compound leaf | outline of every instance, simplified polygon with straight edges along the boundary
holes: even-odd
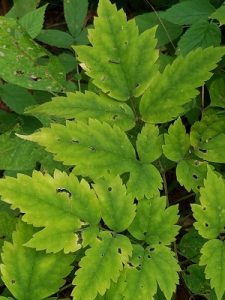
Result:
[[[225,242],[217,239],[213,239],[211,240],[206,242],[202,248],[201,251],[202,255],[200,259],[200,263],[199,264],[203,266],[205,265],[206,267],[205,269],[206,279],[210,279],[210,284],[212,289],[215,289],[215,292],[218,300],[221,300],[224,294],[225,290],[225,284],[224,286],[225,278],[225,262],[224,258],[225,254]]]
[[[86,91],[85,94],[79,92],[75,93],[68,93],[66,97],[56,97],[51,101],[38,106],[27,110],[27,114],[31,114],[37,116],[51,116],[69,119],[75,118],[77,120],[87,121],[90,118],[96,119],[100,121],[105,121],[113,126],[115,124],[120,127],[124,130],[128,130],[132,128],[135,124],[134,115],[130,107],[124,103],[120,103],[113,100],[105,95],[98,95],[92,92]]]
[[[15,19],[0,17],[0,77],[6,81],[29,89],[46,90],[50,92],[54,91],[56,92],[63,91],[65,80],[65,72],[63,67],[59,62],[58,58],[49,53],[42,47],[33,41],[23,29],[21,25],[19,25]],[[44,58],[48,59],[46,66],[40,61]]]
[[[208,109],[203,115],[201,121],[195,122],[191,129],[190,138],[191,145],[194,147],[194,153],[199,157],[205,160],[213,162],[221,163],[225,163],[225,114],[221,114],[219,109]]]
[[[37,232],[31,240],[26,245],[41,250],[45,249],[49,252],[57,252],[63,249],[65,253],[77,251],[80,247],[78,230],[84,225],[92,224],[94,225],[98,223],[100,219],[100,211],[95,193],[90,188],[87,182],[82,179],[80,183],[77,178],[72,174],[68,175],[59,171],[55,171],[54,178],[49,175],[34,171],[32,177],[27,176],[22,174],[18,174],[17,178],[6,177],[0,181],[0,187],[2,197],[5,202],[12,204],[12,208],[19,208],[24,215],[23,220],[30,224],[32,224],[36,227],[44,227],[41,231]]]
[[[169,127],[168,132],[169,133],[164,135],[165,141],[165,145],[163,145],[163,152],[166,157],[171,160],[176,162],[181,160],[185,157],[188,152],[190,145],[190,139],[188,134],[186,134],[186,130],[180,118],[179,118]]]
[[[93,244],[91,248],[86,251],[85,256],[81,260],[79,264],[80,268],[75,274],[75,278],[73,282],[76,286],[73,291],[72,295],[74,299],[79,300],[83,299],[90,300],[95,299],[98,293],[103,296],[105,294],[106,290],[110,288],[111,282],[112,281],[116,283],[120,275],[120,273],[123,269],[123,264],[127,263],[128,260],[132,253],[132,246],[128,238],[124,236],[120,235],[113,236],[110,232],[105,231],[100,233]]]
[[[152,299],[157,291],[157,283],[165,296],[167,300],[170,300],[178,282],[178,275],[177,273],[180,269],[179,265],[174,257],[174,253],[167,247],[162,245],[159,245],[154,248],[148,249],[144,249],[140,246],[134,246],[133,255],[130,264],[131,266],[126,268],[126,280],[127,284],[124,293],[124,299]]]
[[[162,17],[172,23],[180,25],[189,25],[199,21],[199,20],[203,19],[207,20],[208,16],[214,12],[214,7],[210,4],[208,0],[191,0],[187,1],[183,1],[180,3],[174,5],[165,12],[161,14],[161,18]]]
[[[223,178],[218,176],[209,166],[208,170],[207,177],[204,181],[204,186],[200,190],[200,204],[192,204],[192,208],[196,221],[194,225],[199,232],[201,236],[207,239],[214,239],[219,235],[225,233],[225,204],[223,196],[225,193],[225,183]]]
[[[38,5],[40,1],[41,0],[29,0],[28,2],[23,0],[14,0],[13,2],[14,4],[11,10],[7,13],[7,17],[16,18],[20,18],[24,15],[31,11],[35,10],[35,9]]]
[[[41,300],[57,292],[60,287],[64,284],[64,278],[69,274],[72,269],[70,265],[74,258],[72,255],[66,255],[62,253],[52,254],[47,254],[43,251],[39,251],[23,246],[32,236],[35,232],[32,226],[21,222],[19,222],[16,230],[13,234],[13,243],[5,242],[2,257],[3,263],[1,267],[2,278],[5,284],[14,297],[19,300]]]
[[[138,135],[136,144],[138,155],[141,161],[145,163],[150,163],[156,160],[160,157],[162,153],[163,135],[159,135],[159,129],[158,127],[153,125],[154,124],[145,124],[145,125],[142,129],[141,133]]]
[[[116,6],[112,4],[109,0],[100,0],[98,8],[98,17],[94,22],[94,29],[89,29],[89,37],[92,47],[88,46],[80,46],[74,47],[79,59],[82,63],[81,65],[89,76],[93,79],[93,83],[105,93],[114,98],[121,101],[125,101],[134,96],[138,96],[142,94],[149,84],[152,75],[156,68],[155,63],[158,57],[158,52],[155,48],[156,44],[155,34],[156,28],[150,29],[139,35],[137,27],[134,20],[127,22],[126,15],[122,10],[117,11]]]
[[[147,90],[142,97],[140,104],[140,110],[142,118],[144,121],[152,123],[164,123],[170,121],[184,113],[185,110],[184,105],[188,103],[197,96],[199,92],[196,88],[203,85],[212,75],[211,71],[215,68],[217,64],[225,52],[225,48],[216,48],[210,47],[205,49],[200,48],[193,51],[185,57],[180,56],[174,60],[172,64],[168,65],[162,73],[156,73],[153,78]]]
[[[174,241],[179,229],[179,226],[175,225],[178,220],[178,206],[172,206],[166,209],[166,198],[164,197],[155,196],[154,198],[148,199],[143,199],[138,201],[137,209],[137,213],[133,221],[128,230],[136,239],[145,241],[152,246],[159,244],[169,245],[173,241]]]
[[[112,230],[117,232],[121,232],[127,229],[133,220],[135,215],[135,211],[136,207],[133,203],[133,198],[131,194],[128,194],[125,186],[119,176],[116,177],[108,176],[98,180],[94,187],[99,199],[101,208],[101,212],[102,218],[105,224]]]

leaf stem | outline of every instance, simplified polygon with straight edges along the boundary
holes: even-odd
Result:
[[[161,162],[160,163],[160,159],[159,162],[160,170],[162,177],[163,181],[164,191],[166,198],[167,207],[169,207],[168,192],[168,187],[166,178],[165,171]]]

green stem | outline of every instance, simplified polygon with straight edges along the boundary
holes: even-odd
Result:
[[[168,192],[167,179],[166,181],[165,171],[161,162],[159,161],[160,170],[162,177],[163,181],[164,191],[166,199],[167,207],[169,207]]]

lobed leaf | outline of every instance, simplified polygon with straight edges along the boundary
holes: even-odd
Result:
[[[1,267],[2,278],[5,284],[14,297],[19,300],[41,300],[57,292],[60,287],[64,284],[63,278],[67,276],[73,268],[70,265],[75,258],[71,255],[66,255],[62,253],[52,254],[47,254],[42,251],[37,251],[24,246],[24,245],[32,236],[35,232],[32,226],[19,222],[16,230],[13,234],[13,243],[5,242],[3,249],[2,257],[3,263]]]
[[[168,132],[169,133],[164,135],[165,141],[165,145],[162,146],[164,155],[169,159],[176,162],[181,160],[187,155],[190,145],[190,139],[188,134],[186,134],[186,129],[182,122],[180,118],[179,118],[169,127]]]
[[[79,264],[80,268],[75,274],[75,278],[73,282],[76,286],[73,291],[72,295],[74,299],[79,300],[83,299],[90,300],[95,299],[98,293],[103,296],[105,294],[106,290],[110,288],[111,281],[116,282],[118,280],[120,273],[123,269],[123,265],[127,262],[132,253],[132,247],[130,242],[128,238],[124,236],[120,235],[113,236],[110,232],[105,231],[99,234],[91,248],[86,251],[85,256],[81,260]]]
[[[77,120],[86,121],[90,118],[96,119],[100,121],[105,121],[111,125],[116,125],[124,130],[128,130],[132,128],[135,124],[134,115],[130,107],[126,104],[117,102],[113,100],[105,95],[98,95],[92,92],[86,91],[84,94],[79,92],[73,93],[67,93],[67,97],[55,97],[51,102],[47,102],[43,104],[33,108],[28,109],[26,112],[29,114],[37,116],[50,116],[59,117],[67,119],[71,119],[73,118]]]
[[[117,232],[121,232],[127,229],[133,220],[134,219],[136,207],[133,202],[134,202],[132,195],[128,194],[125,186],[119,176],[114,177],[112,176],[108,176],[98,180],[94,185],[94,188],[98,196],[99,202],[100,200],[101,212],[102,218],[105,224],[112,230]]]
[[[205,49],[200,48],[193,51],[185,57],[179,56],[174,60],[172,64],[168,65],[162,73],[155,73],[149,87],[142,97],[140,104],[140,111],[143,121],[151,123],[164,123],[172,120],[183,114],[185,110],[184,105],[188,103],[200,93],[196,88],[203,85],[212,75],[211,71],[215,68],[217,64],[225,52],[224,48],[216,48],[210,47]]]
[[[166,209],[166,198],[164,197],[155,196],[154,198],[148,199],[143,199],[138,201],[137,212],[135,217],[128,230],[136,239],[144,241],[153,247],[158,244],[169,245],[173,241],[174,241],[179,229],[179,226],[175,225],[178,220],[178,206],[172,206]]]
[[[6,177],[0,181],[0,193],[4,201],[11,204],[13,208],[19,208],[22,213],[24,213],[23,219],[24,221],[37,227],[43,227],[43,229],[34,234],[33,238],[27,243],[28,246],[40,250],[46,249],[47,252],[57,252],[63,249],[65,253],[77,251],[81,246],[79,231],[83,225],[88,226],[88,224],[93,225],[97,224],[100,219],[100,211],[96,196],[87,183],[83,178],[80,183],[77,178],[72,174],[68,175],[59,171],[55,171],[54,178],[49,175],[34,171],[32,177],[27,176],[22,174],[18,174],[17,178]]]
[[[209,166],[208,170],[207,177],[204,181],[204,186],[200,190],[200,204],[192,204],[192,208],[195,220],[197,221],[194,224],[195,228],[199,231],[199,234],[203,237],[207,239],[214,239],[219,235],[225,233],[225,203],[222,195],[225,195],[225,183],[223,178],[218,176]]]
[[[158,51],[154,49],[156,45],[155,32],[155,28],[146,31],[139,36],[138,29],[133,19],[127,22],[126,15],[122,10],[117,11],[116,6],[112,4],[109,0],[100,0],[98,8],[98,17],[94,21],[94,29],[89,29],[89,40],[93,46],[78,46],[74,47],[82,66],[88,75],[93,79],[93,83],[105,93],[114,98],[121,101],[127,101],[130,97],[141,95],[148,86],[150,82],[152,74],[156,69],[155,63],[158,57]]]

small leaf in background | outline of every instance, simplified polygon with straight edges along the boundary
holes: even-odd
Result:
[[[182,55],[186,55],[187,54],[191,51],[197,48],[206,48],[212,46],[219,46],[221,42],[221,32],[219,27],[214,23],[210,23],[206,20],[201,20],[199,21],[194,24],[183,34],[178,43],[178,50]]]
[[[52,254],[47,254],[44,252],[29,248],[24,245],[32,236],[35,232],[32,226],[21,222],[19,222],[16,230],[13,234],[13,243],[6,242],[3,247],[2,259],[3,263],[1,266],[2,279],[9,290],[16,299],[31,300],[41,300],[57,292],[58,290],[65,282],[64,278],[69,274],[72,269],[70,265],[74,259],[73,255],[66,255],[62,253]]]
[[[42,30],[38,36],[36,38],[37,40],[46,44],[60,48],[64,48],[69,49],[74,43],[74,38],[68,33],[60,30],[52,29],[45,29],[47,30]]]
[[[137,212],[135,217],[128,230],[136,239],[144,241],[150,245],[154,246],[158,244],[169,245],[173,241],[174,241],[179,229],[179,226],[175,225],[178,220],[178,206],[173,206],[166,208],[166,197],[155,197],[150,199],[143,199],[138,201]]]
[[[200,295],[204,295],[207,294],[210,289],[210,287],[208,281],[206,281],[204,271],[204,267],[200,266],[196,264],[191,264],[193,265],[188,266],[186,272],[184,272],[183,277],[184,280],[186,285],[190,291],[194,294]]]
[[[184,234],[179,244],[179,250],[181,255],[193,262],[197,263],[199,262],[200,254],[200,250],[205,242],[206,240],[201,237],[196,230],[192,228],[188,233]]]
[[[75,70],[78,64],[74,56],[75,55],[72,55],[68,53],[62,52],[64,53],[59,54],[58,57],[58,58],[63,66],[64,66],[65,70],[66,73],[73,72],[71,71]]]
[[[209,15],[210,15],[214,12],[215,8],[210,4],[208,0],[188,0],[174,5],[168,9],[168,10],[161,14],[161,17],[171,22],[172,23],[180,25],[190,25],[195,23],[202,19],[203,19],[207,20]]]
[[[219,21],[220,25],[221,26],[225,24],[225,4],[224,4],[220,7],[212,14],[210,16],[211,19],[215,19]]]
[[[21,18],[20,18],[19,22],[22,26],[32,38],[36,38],[39,33],[40,33],[43,26],[44,21],[45,11],[47,7],[47,4],[33,11],[29,12]]]
[[[2,247],[4,243],[4,241],[11,241],[12,233],[15,229],[17,221],[16,217],[4,211],[3,212],[1,207],[0,216],[0,249],[2,252]]]
[[[188,134],[186,133],[186,129],[182,122],[182,121],[179,117],[174,123],[169,126],[168,132],[169,133],[164,135],[165,141],[165,145],[162,146],[164,155],[169,159],[173,161],[179,161],[184,158],[187,154],[190,146],[190,138]]]
[[[135,215],[136,206],[133,204],[134,200],[132,195],[128,194],[125,186],[122,182],[121,178],[119,176],[115,177],[111,176],[107,176],[99,180],[98,179],[94,185],[94,189],[97,193],[100,204],[102,214],[102,218],[105,224],[112,230],[117,232],[121,232],[127,229],[133,220]]]
[[[207,172],[207,162],[190,159],[185,159],[187,160],[182,160],[177,164],[176,171],[176,175],[177,179],[180,184],[180,185],[184,186],[186,190],[190,192],[192,190],[196,193],[198,193],[201,186],[203,186],[204,179],[206,178]]]
[[[210,101],[210,106],[214,106],[224,108],[225,110],[225,79],[222,75],[221,77],[217,78],[211,82],[209,89],[210,98],[211,102]]]
[[[225,278],[225,262],[224,258],[225,254],[225,242],[221,240],[216,239],[212,239],[212,240],[207,241],[204,245],[201,250],[202,255],[200,259],[200,266],[206,266],[205,269],[205,277],[210,280],[210,285],[213,290],[214,288],[218,300],[221,300],[225,292],[225,284],[224,286]]]
[[[148,29],[157,25],[158,26],[156,32],[156,37],[158,41],[157,45],[160,47],[164,45],[169,43],[180,36],[182,32],[182,27],[178,25],[169,22],[165,20],[160,18],[160,12],[156,13],[159,15],[157,15],[153,12],[149,13],[147,13],[134,17],[140,31],[141,32],[142,32]]]
[[[207,177],[204,182],[204,187],[200,189],[200,204],[192,204],[192,209],[195,220],[194,226],[202,237],[208,239],[214,239],[221,235],[225,235],[225,204],[224,199],[222,195],[225,195],[225,180],[209,167],[208,169]]]
[[[38,5],[40,1],[41,0],[31,0],[27,1],[21,0],[13,0],[14,4],[11,10],[7,13],[7,17],[14,18],[20,18],[30,12],[34,10]]]
[[[64,5],[64,14],[65,18],[69,31],[73,37],[77,37],[81,32],[85,24],[85,18],[87,14],[88,8],[88,0],[81,0],[83,1],[77,0],[65,0],[63,1]]]
[[[5,104],[13,111],[19,114],[21,114],[24,112],[25,108],[37,104],[34,98],[31,93],[29,93],[26,89],[19,86],[7,83],[1,86],[0,87],[0,95]]]
[[[7,82],[21,86],[29,89],[46,90],[50,92],[64,90],[65,76],[64,68],[60,63],[57,57],[52,55],[39,45],[35,43],[17,22],[15,19],[0,17],[0,77]],[[46,58],[47,62],[43,63],[42,58]]]

